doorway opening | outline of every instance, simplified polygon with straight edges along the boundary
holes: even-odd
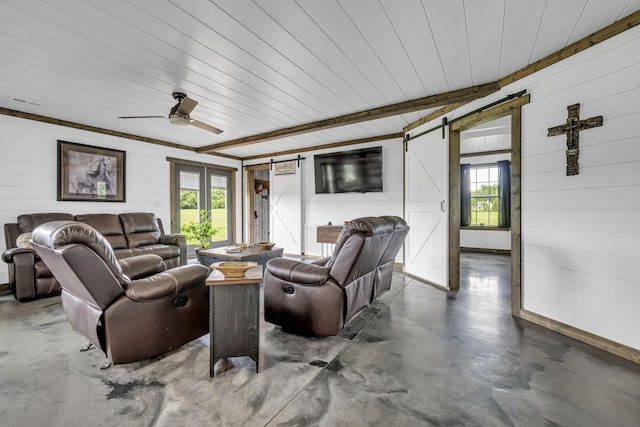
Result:
[[[511,237],[510,192],[511,138],[511,116],[509,115],[465,130],[460,133],[460,203],[461,207],[460,236],[460,289],[467,294],[508,301],[510,297],[510,272]]]
[[[522,303],[521,284],[521,189],[521,128],[522,116],[521,107],[529,102],[529,95],[524,95],[511,101],[461,119],[451,124],[449,130],[450,147],[449,152],[449,199],[451,208],[449,212],[449,286],[451,290],[457,291],[460,287],[460,256],[461,240],[460,231],[461,215],[460,210],[461,196],[460,185],[461,133],[467,130],[475,128],[482,124],[506,117],[510,117],[511,162],[510,169],[510,229],[511,299],[511,314],[519,317]]]
[[[247,173],[246,198],[248,207],[247,212],[248,234],[247,238],[250,243],[270,241],[270,192],[271,188],[270,183],[270,173],[269,164],[261,165],[250,166],[246,167]]]

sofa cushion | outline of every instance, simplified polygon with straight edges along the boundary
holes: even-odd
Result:
[[[124,213],[119,215],[128,243],[128,248],[137,248],[141,246],[152,245],[157,244],[161,235],[160,229],[155,215],[151,213]]]
[[[137,249],[141,249],[143,254],[154,254],[160,256],[164,260],[175,258],[180,256],[180,249],[178,246],[161,244],[156,244],[154,245],[146,245]]]
[[[19,227],[20,233],[32,232],[38,226],[51,221],[64,220],[74,220],[74,216],[70,214],[64,213],[35,213],[31,214],[26,214],[18,216],[17,221]]]
[[[126,248],[128,247],[126,238],[119,218],[117,214],[83,214],[79,215],[76,215],[76,220],[89,225],[95,229],[104,236],[114,250]]]

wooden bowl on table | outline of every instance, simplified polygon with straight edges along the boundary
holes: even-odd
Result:
[[[244,277],[245,273],[250,269],[257,266],[257,263],[249,261],[245,262],[239,261],[240,262],[230,261],[224,261],[211,264],[211,268],[219,271],[223,274],[225,278],[239,278]]]
[[[273,242],[260,242],[256,244],[260,249],[265,250],[271,250],[275,245],[275,243]]]

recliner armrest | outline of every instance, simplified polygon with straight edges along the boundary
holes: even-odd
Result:
[[[160,256],[153,254],[145,254],[147,255],[142,255],[119,259],[118,262],[124,274],[132,280],[134,280],[150,276],[162,272],[166,270],[166,266]]]
[[[181,242],[185,242],[183,243],[186,244],[186,239],[184,235],[180,234],[167,234],[165,235],[161,235],[158,243],[170,245],[181,246]]]
[[[2,258],[5,263],[13,263],[13,257],[19,254],[32,254],[35,258],[39,258],[38,257],[36,253],[33,249],[29,248],[12,248],[5,250],[2,255]]]
[[[313,265],[324,266],[330,261],[332,257],[328,256],[330,257],[326,257],[314,260],[309,262],[309,263]]]
[[[266,268],[270,274],[279,279],[298,284],[309,286],[320,285],[326,282],[330,277],[329,273],[330,269],[326,267],[311,264],[294,260],[283,258],[275,258],[267,261]]]
[[[179,265],[183,266],[187,264],[187,244],[185,236],[181,234],[164,234],[160,236],[159,243],[163,244],[170,245],[178,246],[180,251],[180,258]]]
[[[178,294],[204,285],[209,271],[207,267],[196,264],[191,264],[174,268],[143,279],[132,281],[127,288],[125,292],[128,297],[134,300],[141,301],[146,301],[158,299]]]

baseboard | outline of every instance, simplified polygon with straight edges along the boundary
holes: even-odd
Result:
[[[448,287],[440,285],[425,279],[406,272],[405,271],[405,276],[409,277],[415,280],[428,285],[435,288],[439,290],[442,290],[449,293],[450,289]]]
[[[463,252],[486,253],[489,254],[510,255],[511,254],[511,250],[498,249],[482,248],[464,247],[460,247],[460,251]]]
[[[530,322],[541,326],[605,351],[636,363],[640,363],[640,350],[618,343],[602,337],[574,327],[543,316],[523,309],[521,309],[519,317]]]

